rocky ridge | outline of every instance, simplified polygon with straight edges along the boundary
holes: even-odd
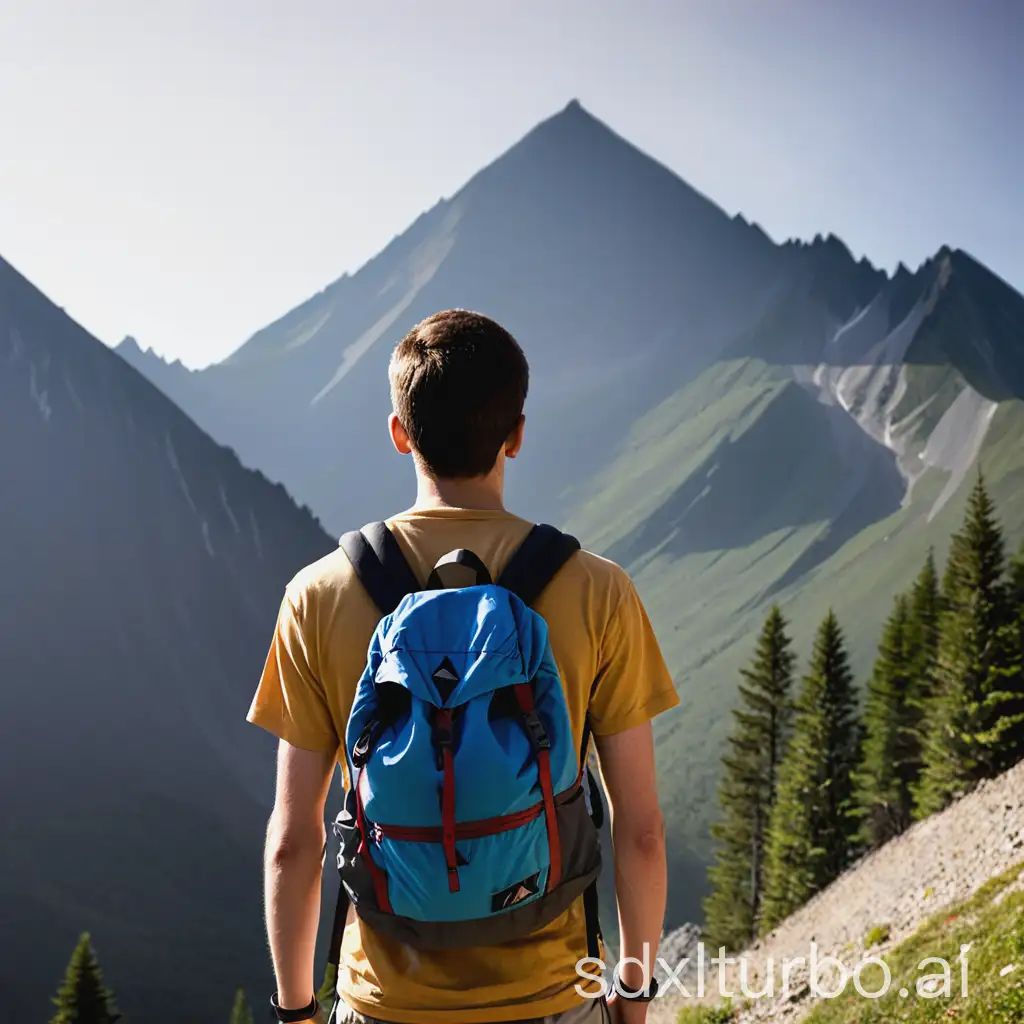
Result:
[[[977,892],[985,883],[1019,864],[1024,868],[1024,762],[997,779],[985,783],[944,812],[914,826],[910,831],[862,860],[759,943],[748,949],[748,992],[763,991],[766,965],[775,964],[776,989],[780,989],[780,964],[787,959],[809,956],[812,942],[817,945],[819,957],[833,956],[852,969],[868,955],[883,956],[917,931],[924,921]],[[815,1005],[807,987],[808,973],[804,967],[792,970],[789,992],[754,1001],[737,1016],[738,1024],[797,1024]],[[653,1004],[648,1019],[652,1024],[671,1024],[687,1001],[675,990]],[[739,992],[739,976],[735,968],[726,972],[728,991]],[[865,940],[875,929],[887,937],[865,950]],[[717,975],[708,977],[706,991],[718,992]],[[662,954],[671,965],[676,942],[665,946],[671,955]],[[682,955],[697,956],[694,945]],[[1024,869],[1018,884],[1024,885]]]

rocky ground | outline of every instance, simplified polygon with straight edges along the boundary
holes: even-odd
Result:
[[[810,955],[811,943],[817,944],[819,957],[834,956],[851,968],[868,955],[881,955],[915,932],[923,922],[951,904],[970,897],[987,881],[1024,861],[1024,767],[1023,763],[1001,777],[988,783],[944,812],[929,819],[859,863],[748,952],[748,992],[763,991],[769,957],[774,965],[776,995],[751,1001],[738,1017],[740,1024],[792,1024],[803,1019],[813,1003],[805,967],[792,969],[788,993],[781,992],[781,961]],[[655,1001],[647,1017],[651,1024],[671,1024],[686,1001],[677,992]],[[693,930],[689,927],[666,937],[669,964],[680,956],[696,956]],[[739,979],[735,968],[726,971],[726,991],[739,992]],[[706,992],[718,993],[718,971],[706,978]],[[694,994],[693,974],[686,986]]]

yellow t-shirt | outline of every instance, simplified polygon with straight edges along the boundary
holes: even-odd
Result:
[[[345,1000],[360,1013],[398,1023],[508,1021],[560,1013],[578,1004],[576,963],[587,954],[582,899],[568,911],[545,928],[520,941],[496,947],[434,952],[415,950],[380,936],[351,915],[344,937],[338,986]],[[561,570],[533,607],[546,621],[578,747],[588,709],[594,735],[608,735],[638,726],[679,702],[640,598],[625,572],[614,563],[587,552],[579,552]],[[345,554],[339,549],[298,573],[288,586],[264,672],[248,718],[298,748],[335,753],[343,763],[342,744],[349,712],[379,613],[359,583]],[[529,532],[532,524],[505,511],[446,509],[404,512],[387,522],[413,570],[423,582],[440,556],[459,547],[475,551],[495,579]]]

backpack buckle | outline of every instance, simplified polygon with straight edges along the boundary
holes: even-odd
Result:
[[[353,747],[352,756],[353,767],[363,768],[368,761],[379,737],[380,724],[375,718],[369,721],[360,734]]]
[[[551,743],[545,727],[536,711],[532,709],[522,713],[523,721],[531,743],[535,750],[545,750],[550,749]]]

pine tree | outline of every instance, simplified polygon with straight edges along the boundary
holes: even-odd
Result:
[[[780,768],[776,800],[767,837],[762,932],[770,930],[838,876],[847,867],[856,850],[857,822],[853,815],[852,777],[859,758],[860,734],[853,683],[840,626],[831,610],[819,628],[810,667],[797,703],[793,735]]]
[[[716,863],[708,874],[714,890],[705,903],[707,936],[714,945],[742,949],[755,935],[761,907],[765,838],[776,786],[776,780],[792,715],[791,692],[794,657],[782,614],[777,606],[771,608],[762,630],[751,666],[740,671],[743,679],[739,688],[741,706],[733,712],[734,722],[728,753],[723,759],[724,773],[719,793],[723,819],[711,829],[717,844]]]
[[[1003,767],[1009,767],[1024,759],[1024,542],[1010,563],[1007,589],[1009,606],[1008,611],[1011,620],[1009,642],[1011,648],[1009,680],[1011,685],[1018,695],[1011,712],[1018,716],[1007,732]]]
[[[1024,624],[1024,542],[1018,552],[1011,560],[1009,575],[1009,595],[1013,612],[1019,623]]]
[[[908,630],[909,653],[912,663],[912,695],[917,703],[923,704],[930,695],[934,682],[933,673],[938,650],[942,604],[940,585],[934,557],[934,552],[930,550],[923,567],[914,583],[910,593]]]
[[[57,1009],[56,1015],[51,1019],[51,1024],[111,1024],[122,1019],[114,1006],[113,995],[104,985],[101,970],[92,946],[90,935],[86,932],[79,939],[68,966],[63,983],[53,1001]]]
[[[907,641],[910,670],[905,707],[901,724],[904,746],[902,752],[904,759],[903,779],[909,790],[913,806],[913,792],[919,784],[923,768],[927,713],[935,690],[935,668],[938,652],[943,599],[933,551],[930,549],[924,565],[910,591]]]
[[[865,732],[861,763],[855,777],[856,800],[861,824],[861,837],[873,850],[905,830],[911,822],[913,806],[910,787],[916,781],[919,752],[916,709],[909,700],[915,669],[911,637],[910,603],[906,595],[899,595],[894,602],[894,609],[885,627],[867,693],[864,716]]]
[[[244,990],[239,988],[236,993],[229,1024],[253,1024],[254,1019]]]
[[[1017,629],[1011,613],[1009,591],[1004,578],[1005,556],[1003,537],[983,478],[980,474],[969,499],[963,527],[953,538],[943,585],[943,607],[940,642],[934,670],[935,689],[928,704],[922,774],[915,790],[915,815],[920,818],[942,809],[955,797],[972,789],[980,780],[996,774],[1014,760],[1016,743],[1024,724],[1024,688]]]

